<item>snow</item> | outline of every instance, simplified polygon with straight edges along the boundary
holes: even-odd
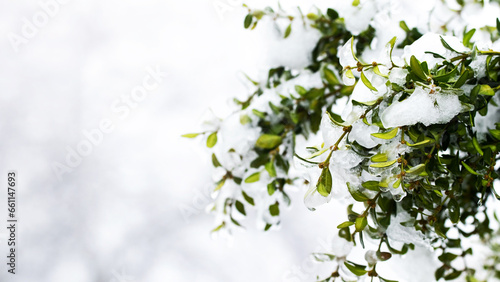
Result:
[[[409,73],[410,72],[406,69],[400,68],[396,68],[392,69],[389,75],[389,81],[392,83],[394,83],[400,86],[404,85],[406,82],[406,77]]]
[[[348,138],[351,142],[355,141],[362,146],[366,148],[372,148],[379,144],[375,140],[375,138],[371,136],[372,133],[376,133],[380,130],[377,126],[373,125],[366,125],[362,120],[358,120],[355,124],[354,122],[351,132],[349,134]]]
[[[349,66],[355,68],[357,63],[353,55],[351,47],[352,42],[352,38],[351,38],[339,49],[338,54],[339,60],[341,65],[345,68]]]
[[[421,86],[417,86],[412,94],[407,98],[401,102],[395,101],[381,113],[381,120],[385,128],[390,128],[421,123],[427,126],[434,124],[440,124],[449,122],[454,117],[462,111],[463,107],[460,102],[457,95],[440,92],[440,89],[434,90],[436,92],[432,94],[430,89],[425,89]]]
[[[459,52],[464,52],[469,50],[463,46],[463,45],[457,37],[449,36],[442,36],[438,34],[434,33],[426,33],[412,44],[408,46],[405,46],[404,51],[403,57],[409,65],[411,56],[415,56],[420,62],[426,61],[428,64],[430,70],[437,64],[441,63],[444,60],[441,58],[434,58],[434,55],[427,53],[427,51],[435,53],[449,59],[460,54],[458,54],[445,48],[441,42],[441,37],[455,50]]]

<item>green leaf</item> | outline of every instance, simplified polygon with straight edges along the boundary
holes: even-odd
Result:
[[[252,197],[248,196],[248,194],[247,194],[243,191],[242,190],[242,194],[244,198],[249,204],[253,206],[255,205],[254,200]]]
[[[425,140],[412,144],[411,144],[407,142],[406,141],[406,145],[411,146],[409,147],[414,147],[423,145],[431,143],[432,140],[430,139],[425,139]]]
[[[256,146],[260,148],[267,149],[273,149],[276,147],[281,144],[282,140],[281,136],[269,134],[264,134],[260,136],[256,142]]]
[[[462,164],[466,169],[468,171],[472,174],[477,175],[482,175],[480,174],[475,171],[468,165],[463,161],[461,162]]]
[[[331,70],[326,67],[324,67],[323,69],[322,67],[323,75],[324,79],[329,83],[327,84],[334,85],[339,85],[340,83],[338,79],[332,70]]]
[[[362,276],[366,274],[368,272],[365,270],[366,266],[356,264],[350,261],[345,261],[344,263],[345,265],[349,270],[350,271],[357,276]]]
[[[373,72],[376,74],[385,78],[388,78],[388,76],[381,73],[379,68],[377,64],[376,66],[373,67]]]
[[[390,166],[397,162],[397,159],[390,161],[386,162],[378,163],[375,163],[371,164],[370,167],[381,168]]]
[[[221,224],[212,230],[211,233],[216,232],[223,228],[225,226],[225,222],[221,222],[223,223]]]
[[[243,125],[247,124],[251,122],[252,122],[252,120],[249,116],[245,114],[246,115],[241,115],[240,118],[240,123]]]
[[[475,88],[475,89],[478,88],[478,90],[477,94],[481,95],[494,96],[495,93],[493,89],[488,85],[477,85]],[[474,89],[473,90],[474,92]]]
[[[209,135],[206,142],[206,146],[209,148],[211,148],[215,146],[217,142],[217,132],[213,132],[213,133]]]
[[[259,181],[260,177],[260,172],[256,172],[247,177],[244,181],[246,183],[253,183]]]
[[[271,216],[278,216],[280,212],[279,208],[279,204],[277,201],[276,203],[270,206],[269,205],[269,209]]]
[[[265,168],[267,172],[268,172],[270,177],[275,177],[277,176],[276,171],[273,160],[270,160],[267,164],[266,162]]]
[[[448,207],[448,211],[450,216],[450,220],[454,223],[458,223],[458,222],[460,218],[460,209],[458,203],[455,199],[454,200],[453,198],[449,200]]]
[[[361,72],[361,79],[364,84],[370,89],[374,91],[378,91],[371,83],[366,77],[364,73],[365,72]]]
[[[346,184],[351,195],[356,201],[360,202],[364,202],[368,200],[369,200],[369,198],[361,192],[358,190],[353,188],[349,182],[346,183]]]
[[[442,262],[450,262],[454,260],[459,256],[457,255],[452,253],[446,252],[442,254],[437,258]]]
[[[478,142],[476,137],[474,136],[472,141],[473,145],[478,153],[482,156],[484,155],[484,153],[480,147],[479,143]]]
[[[307,90],[303,87],[299,85],[295,85],[295,90],[298,94],[302,96],[306,94],[307,92]]]
[[[342,223],[337,226],[338,229],[341,229],[354,225],[354,222],[348,221],[346,221]]]
[[[384,278],[379,276],[379,279],[383,282],[397,282],[399,281],[386,279]]]
[[[217,181],[217,185],[215,189],[214,188],[214,192],[220,190],[223,186],[225,183],[226,179],[224,178],[222,179],[218,182]]]
[[[457,70],[458,64],[453,70],[448,73],[446,73],[442,75],[437,76],[433,76],[433,79],[440,82],[447,82],[455,76],[457,72]]]
[[[385,162],[389,159],[388,158],[387,154],[383,153],[379,153],[371,157],[371,161],[374,162]]]
[[[202,133],[187,133],[189,134],[185,134],[180,137],[189,138],[194,138],[200,135]]]
[[[474,34],[476,30],[477,29],[473,29],[464,34],[463,38],[463,42],[464,46],[468,46],[470,42],[470,40]]]
[[[413,72],[416,76],[424,81],[427,81],[427,76],[424,72],[417,58],[413,55],[412,55],[410,59],[410,66]]]
[[[469,71],[467,70],[465,70],[460,76],[458,80],[454,83],[453,88],[459,88],[464,85],[467,80],[469,76]]]
[[[335,255],[330,254],[326,253],[312,253],[312,255],[316,261],[321,262],[331,261],[335,259]]]
[[[284,34],[284,38],[287,38],[290,34],[292,29],[291,22],[287,27]]]
[[[212,154],[212,163],[214,167],[220,167],[221,165],[217,158],[215,154]]]
[[[406,171],[407,175],[408,174],[418,175],[424,171],[425,171],[425,164],[420,164],[418,165],[413,167]]]
[[[236,225],[242,227],[242,225],[232,217],[230,217],[231,222],[232,222]]]
[[[489,129],[490,134],[495,138],[495,139],[500,140],[500,130],[496,129]]]
[[[268,193],[271,197],[273,195],[276,190],[274,183],[273,181],[271,184],[270,182],[267,186]]]
[[[372,133],[371,135],[377,138],[384,139],[388,140],[393,138],[397,135],[399,128],[395,128],[389,131],[382,133]]]
[[[443,46],[447,49],[454,52],[459,53],[459,52],[452,48],[442,37],[441,35],[440,38],[440,39]]]
[[[454,270],[452,270],[454,271],[449,274],[448,274],[443,278],[446,280],[454,280],[459,277],[462,273],[462,271]]]
[[[352,2],[352,6],[358,6],[360,4],[360,0],[355,0]]]
[[[404,22],[406,21],[400,21],[399,26],[406,32],[410,32],[410,30],[406,23]]]
[[[391,61],[392,63],[392,54],[397,38],[395,35],[388,43],[389,45],[390,43],[390,49],[389,53]]]
[[[324,167],[320,176],[316,187],[319,194],[325,197],[326,197],[330,194],[332,187],[332,177],[328,166]]]
[[[380,190],[379,183],[378,181],[367,181],[362,183],[362,187],[364,187],[364,188],[372,191],[376,191],[378,192]]]
[[[367,218],[365,216],[361,216],[361,217],[356,218],[355,224],[355,228],[357,232],[359,232],[363,231],[367,224]]]
[[[378,99],[376,100],[368,101],[364,102],[356,101],[357,100],[352,100],[353,105],[358,106],[372,106],[380,102],[379,101]]]
[[[244,28],[247,29],[249,28],[253,20],[253,15],[251,14],[247,14],[247,15],[244,20]]]
[[[354,79],[355,78],[353,73],[351,69],[349,68],[350,69],[346,69],[345,72],[346,77],[350,79]]]
[[[241,201],[236,201],[235,204],[236,209],[241,213],[241,214],[246,215],[245,207],[244,207],[243,203],[239,202]]]
[[[255,109],[252,109],[252,113],[258,117],[262,119],[264,119],[266,117],[267,113],[259,111]]]

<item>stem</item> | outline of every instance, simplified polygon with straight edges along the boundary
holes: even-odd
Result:
[[[479,51],[478,50],[479,54],[484,55],[500,55],[500,52],[498,51]]]

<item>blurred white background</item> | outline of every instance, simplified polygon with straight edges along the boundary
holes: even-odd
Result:
[[[293,209],[283,214],[282,230],[266,233],[256,230],[251,219],[247,221],[247,231],[235,234],[234,243],[210,238],[210,231],[214,226],[213,218],[202,209],[208,203],[206,193],[211,184],[209,157],[202,149],[202,141],[182,139],[181,134],[197,131],[204,112],[210,107],[220,116],[227,114],[232,97],[246,94],[246,89],[236,75],[242,71],[254,76],[274,64],[272,53],[287,54],[276,48],[294,49],[290,56],[304,57],[303,48],[292,48],[301,41],[297,38],[283,44],[270,27],[259,26],[253,33],[243,29],[244,11],[239,0],[153,1],[61,1],[36,1],[5,1],[0,4],[0,47],[2,59],[0,65],[0,125],[2,133],[0,151],[1,178],[5,187],[7,170],[14,169],[19,172],[19,214],[17,275],[7,274],[7,229],[0,228],[0,281],[209,281],[280,281],[288,276],[288,281],[305,281],[307,277],[289,273],[294,269],[310,277],[315,273],[305,261],[310,252],[318,249],[336,227],[330,220],[339,212],[333,203],[313,213],[302,205],[303,190],[295,192]],[[96,130],[104,119],[112,119],[114,130],[103,135],[102,142],[92,146],[89,154],[59,180],[53,168],[54,164],[65,164],[69,150],[76,149],[86,138],[83,132]],[[168,75],[124,118],[111,108],[147,77],[146,67],[158,68]],[[0,196],[0,226],[4,225],[7,213],[5,188]],[[299,1],[288,1],[284,7],[295,7]],[[246,1],[260,7],[266,1]]]

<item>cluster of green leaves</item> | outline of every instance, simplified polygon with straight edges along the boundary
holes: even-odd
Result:
[[[341,84],[337,70],[343,70],[337,55],[339,49],[352,37],[336,11],[328,9],[325,15],[320,11],[299,17],[283,16],[269,8],[263,10],[250,10],[244,21],[245,28],[255,28],[259,20],[266,16],[276,19],[301,20],[320,31],[322,35],[312,53],[312,62],[306,70],[320,72],[324,87],[307,89],[299,85],[295,87],[296,95],[282,96],[279,104],[268,103],[273,112],[246,111],[252,104],[253,99],[263,94],[265,89],[273,89],[299,75],[286,67],[271,68],[265,83],[252,82],[257,88],[245,101],[235,100],[242,113],[240,121],[242,125],[254,122],[262,131],[252,150],[257,154],[248,169],[258,170],[244,179],[234,176],[230,170],[217,182],[215,190],[223,189],[226,181],[233,181],[238,185],[260,181],[262,173],[268,173],[270,180],[266,187],[268,194],[281,193],[282,202],[289,204],[290,200],[286,192],[286,185],[293,185],[297,180],[287,176],[294,156],[307,163],[317,165],[322,171],[315,188],[320,195],[328,196],[332,189],[332,177],[328,167],[332,152],[339,149],[338,145],[343,139],[348,147],[364,159],[356,169],[362,170],[398,168],[390,180],[366,181],[359,188],[348,184],[349,191],[354,200],[364,205],[365,209],[357,212],[349,205],[347,220],[338,226],[340,238],[364,246],[363,235],[380,241],[376,254],[377,261],[386,261],[393,254],[403,254],[414,248],[413,244],[404,244],[401,249],[393,248],[385,232],[398,212],[408,213],[412,219],[400,224],[413,228],[432,240],[432,246],[441,253],[438,257],[442,264],[435,272],[436,279],[454,280],[463,275],[470,281],[476,281],[474,269],[468,267],[456,268],[452,262],[473,253],[472,249],[463,250],[461,240],[476,235],[486,242],[495,234],[490,228],[490,220],[483,205],[489,197],[500,197],[493,188],[493,181],[499,178],[499,171],[494,168],[499,158],[500,124],[479,139],[474,122],[476,115],[486,116],[491,105],[497,107],[492,98],[500,89],[500,52],[476,50],[472,40],[475,30],[465,31],[463,43],[472,52],[457,52],[442,38],[442,46],[457,55],[449,60],[433,52],[431,54],[444,60],[441,64],[430,66],[414,57],[404,66],[391,65],[387,68],[403,67],[409,72],[404,85],[390,84],[391,93],[373,102],[365,103],[353,101],[354,105],[366,109],[361,117],[366,124],[379,126],[380,130],[372,136],[387,140],[402,138],[397,141],[412,148],[410,152],[401,154],[395,159],[391,159],[377,147],[367,148],[346,139],[353,126],[344,124],[340,117],[330,111],[339,98],[351,95],[354,87]],[[426,88],[432,96],[434,89],[458,96],[467,111],[459,114],[448,123],[426,126],[422,124],[392,128],[384,128],[379,115],[379,105],[384,102],[390,105],[397,96],[400,102],[409,97],[417,86]],[[307,137],[318,132],[322,115],[326,112],[330,114],[332,123],[344,128],[344,133],[331,148],[315,149],[312,158],[330,150],[329,156],[321,163],[295,155],[295,139],[298,134]],[[241,193],[245,203],[231,197],[224,201],[224,213],[228,217],[214,231],[226,228],[231,224],[242,226],[232,215],[233,207],[244,216],[248,207],[256,203],[242,188]],[[376,277],[381,281],[391,281],[377,275],[375,262],[364,266],[345,259],[344,266],[356,276]],[[357,37],[352,51],[360,56],[375,36],[373,28],[369,28]],[[390,43],[392,48],[401,48],[416,41],[422,35],[415,29],[410,29],[401,21],[401,27],[406,33],[406,38],[396,47],[394,38]],[[359,62],[360,80],[370,89],[377,91],[363,73],[369,69],[382,76],[377,63],[365,64]],[[486,56],[486,77],[477,77],[469,64],[478,56]],[[201,133],[207,135],[207,147],[212,148],[217,144],[217,131]],[[402,199],[394,198],[389,190],[401,187],[408,195]],[[268,207],[270,216],[279,216],[279,200]],[[333,281],[339,277],[338,269],[322,281]],[[321,261],[336,260],[335,254],[322,254]],[[214,153],[212,159],[214,167],[222,167]],[[285,39],[291,33],[291,23],[283,32]],[[198,134],[189,134],[184,137],[196,137]],[[268,222],[265,231],[272,226]],[[449,236],[457,232],[459,237]],[[497,27],[500,34],[500,22]]]

